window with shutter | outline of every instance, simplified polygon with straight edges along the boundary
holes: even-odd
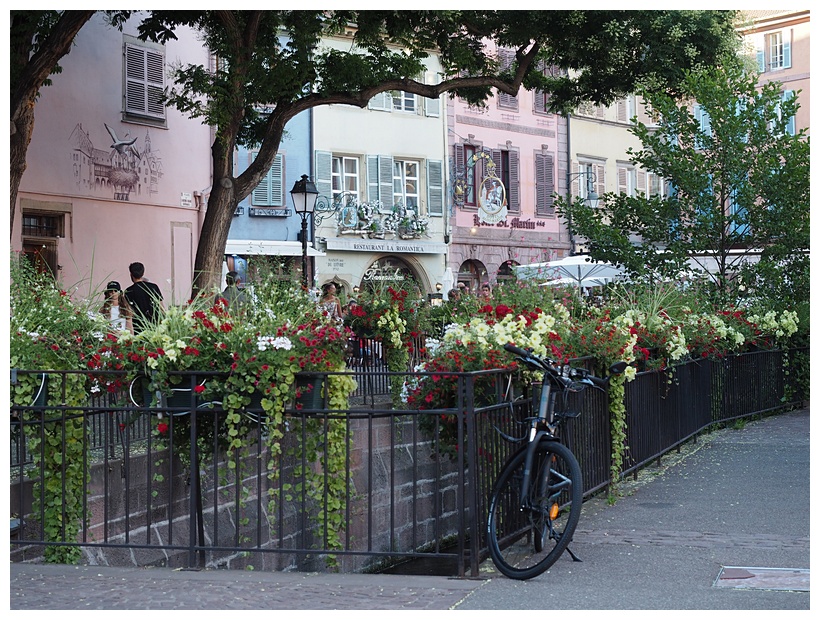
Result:
[[[332,161],[333,157],[331,152],[323,151],[316,151],[315,156],[315,171],[314,182],[318,191],[320,196],[331,197],[332,193]]]
[[[498,107],[518,111],[518,97],[499,91],[498,94]],[[502,71],[510,69],[515,59],[515,51],[508,49],[499,49],[498,53]]]
[[[553,195],[555,190],[554,175],[554,158],[551,153],[535,153],[536,200],[535,209],[535,215],[541,217],[554,216],[554,199]]]
[[[519,189],[518,185],[519,179],[518,153],[513,150],[495,149],[491,153],[491,157],[495,167],[495,174],[501,181],[505,189],[508,205],[508,210],[513,213],[519,213]]]
[[[252,192],[252,204],[256,206],[279,207],[285,207],[285,198],[283,186],[284,182],[284,162],[282,154],[277,154],[271,167],[265,176]],[[257,154],[255,152],[252,157],[255,159]]]
[[[795,117],[791,116],[786,123],[785,132],[788,135],[794,136],[796,132]],[[781,98],[783,102],[789,101],[796,96],[793,90],[784,90]],[[778,115],[780,115],[780,109],[782,108],[778,107]]]
[[[165,107],[161,100],[164,92],[164,53],[159,50],[126,43],[125,48],[125,113],[160,120],[165,120]]]
[[[393,191],[394,186],[393,169],[393,158],[390,156],[378,155],[367,155],[367,201],[371,203],[380,202],[383,209],[391,209],[393,206]]]

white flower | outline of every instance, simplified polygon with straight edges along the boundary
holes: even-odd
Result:
[[[272,346],[277,349],[291,350],[292,346],[292,343],[289,338],[282,336],[284,337],[279,337],[275,338],[272,342]]]

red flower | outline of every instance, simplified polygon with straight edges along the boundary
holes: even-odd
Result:
[[[157,424],[157,430],[160,434],[164,435],[167,434],[168,428],[168,424],[163,422]]]
[[[194,389],[194,391],[198,394],[200,394],[206,390],[204,389],[206,389],[204,385],[197,385]]]

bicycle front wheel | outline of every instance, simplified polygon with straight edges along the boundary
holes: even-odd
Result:
[[[487,525],[487,537],[490,554],[497,569],[509,578],[524,580],[532,578],[544,572],[557,561],[571,540],[579,519],[582,507],[583,487],[581,470],[576,458],[566,446],[555,441],[541,440],[536,448],[528,488],[522,493],[523,476],[527,451],[526,447],[515,454],[506,464],[495,485],[490,500],[490,510]]]

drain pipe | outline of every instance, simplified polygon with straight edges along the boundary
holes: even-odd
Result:
[[[567,137],[566,144],[566,194],[565,196],[568,204],[571,197],[571,162],[572,164],[570,142],[571,144],[571,131],[570,127],[571,123],[571,113],[566,113],[566,133]],[[567,222],[567,227],[569,236],[570,246],[569,256],[575,256],[575,240],[571,228],[571,217],[568,213]]]

